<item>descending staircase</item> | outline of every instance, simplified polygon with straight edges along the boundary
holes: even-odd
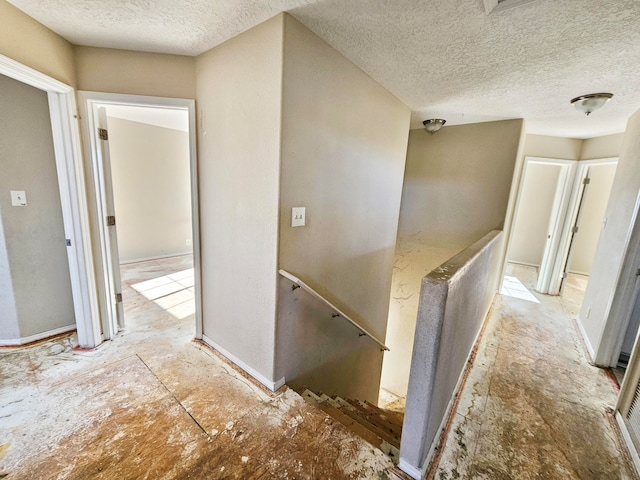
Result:
[[[366,401],[354,400],[345,400],[337,396],[331,397],[324,394],[318,395],[307,389],[300,394],[308,403],[315,405],[360,437],[385,453],[397,464],[399,460],[399,452],[403,418],[403,414],[382,409]]]

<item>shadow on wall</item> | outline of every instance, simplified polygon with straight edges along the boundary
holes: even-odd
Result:
[[[285,377],[287,384],[295,389],[306,387],[317,392],[367,400],[375,404],[378,400],[383,354],[379,345],[367,336],[360,336],[360,331],[342,317],[332,317],[334,310],[301,288],[293,290],[291,281],[280,276],[278,283],[278,311],[276,337],[276,378]],[[350,308],[344,306],[366,302],[370,293],[365,288],[358,292],[359,298],[346,303],[345,298],[337,298],[330,292],[323,291],[311,283],[312,287],[380,340],[385,338],[380,326],[380,319],[364,319]],[[371,257],[380,257],[379,252],[359,257],[356,261],[365,268],[374,269],[376,263],[371,261]],[[350,270],[359,271],[352,261],[348,266]],[[300,280],[307,282],[302,274]]]

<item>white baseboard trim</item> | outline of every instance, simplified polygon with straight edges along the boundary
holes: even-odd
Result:
[[[583,325],[579,314],[576,318],[576,324],[577,324],[584,343],[591,358],[589,360],[593,363],[595,359],[595,352],[590,342]]]
[[[54,329],[33,335],[26,337],[22,337],[15,339],[0,339],[0,346],[20,346],[50,337],[76,330],[76,324],[72,324],[67,326]]]
[[[586,272],[573,270],[569,270],[568,274],[569,273],[570,273],[578,275],[585,276],[589,277],[590,276],[590,272]]]
[[[540,268],[540,265],[538,264],[531,263],[518,261],[514,260],[507,260],[506,263],[510,263],[527,266],[538,268]]]
[[[415,467],[401,457],[399,461],[398,467],[404,472],[411,476],[414,480],[421,480],[425,474],[422,470]]]
[[[163,259],[181,256],[188,255],[193,255],[193,251],[191,250],[185,252],[179,253],[175,253],[167,254],[156,256],[120,261],[120,265],[124,265],[148,261]]]
[[[640,472],[640,457],[631,437],[629,433],[627,425],[619,411],[615,411],[615,417],[620,428],[621,433],[627,448],[632,458],[634,465],[636,469],[636,472]]]
[[[233,363],[239,367],[267,388],[273,392],[275,392],[285,384],[285,376],[276,381],[271,381],[239,359],[205,335],[203,335],[202,340],[221,354]]]

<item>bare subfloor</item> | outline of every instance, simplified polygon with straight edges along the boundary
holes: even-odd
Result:
[[[633,467],[623,454],[625,450],[617,435],[612,412],[617,396],[615,385],[605,371],[589,365],[574,324],[580,301],[580,289],[568,290],[561,298],[533,293],[531,273],[521,267],[513,266],[510,274],[518,277],[540,303],[502,295],[495,302],[473,366],[462,393],[440,461],[432,472],[436,479],[580,479],[585,480],[636,479]]]
[[[290,390],[269,394],[225,364],[207,348],[193,342],[194,322],[188,303],[192,295],[184,273],[191,265],[188,257],[129,265],[123,268],[123,277],[127,328],[124,334],[92,351],[74,350],[75,336],[65,336],[28,347],[0,350],[0,478],[15,479],[205,479],[225,478],[254,479],[290,479],[395,478],[391,461],[383,454],[352,434]],[[169,294],[149,300],[130,286],[178,272],[173,282],[183,286],[166,287]],[[138,288],[151,298],[162,292],[149,283]],[[158,288],[169,283],[164,280],[157,280]]]

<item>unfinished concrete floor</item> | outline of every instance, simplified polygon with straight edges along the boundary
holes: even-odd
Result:
[[[579,308],[580,287],[573,284],[565,296],[553,297],[532,292],[535,273],[525,267],[510,265],[510,275],[516,275],[541,303],[537,303],[503,295],[498,296],[491,313],[475,361],[465,385],[440,459],[431,473],[435,479],[560,479],[605,480],[637,478],[631,463],[624,456],[625,450],[617,435],[612,413],[617,397],[616,385],[606,371],[589,365],[579,336],[573,322]]]
[[[191,266],[189,257],[177,257],[172,259],[134,264],[124,267],[122,273],[125,302],[126,331],[93,351],[74,350],[75,336],[69,335],[19,349],[0,349],[0,478],[15,479],[286,479],[397,478],[390,459],[287,389],[271,394],[263,390],[219,359],[211,350],[193,341],[195,321],[189,310],[190,287],[183,272],[172,279],[185,288],[174,287],[172,293],[150,300],[133,289],[132,285],[185,271]],[[169,283],[162,279],[157,287]]]

